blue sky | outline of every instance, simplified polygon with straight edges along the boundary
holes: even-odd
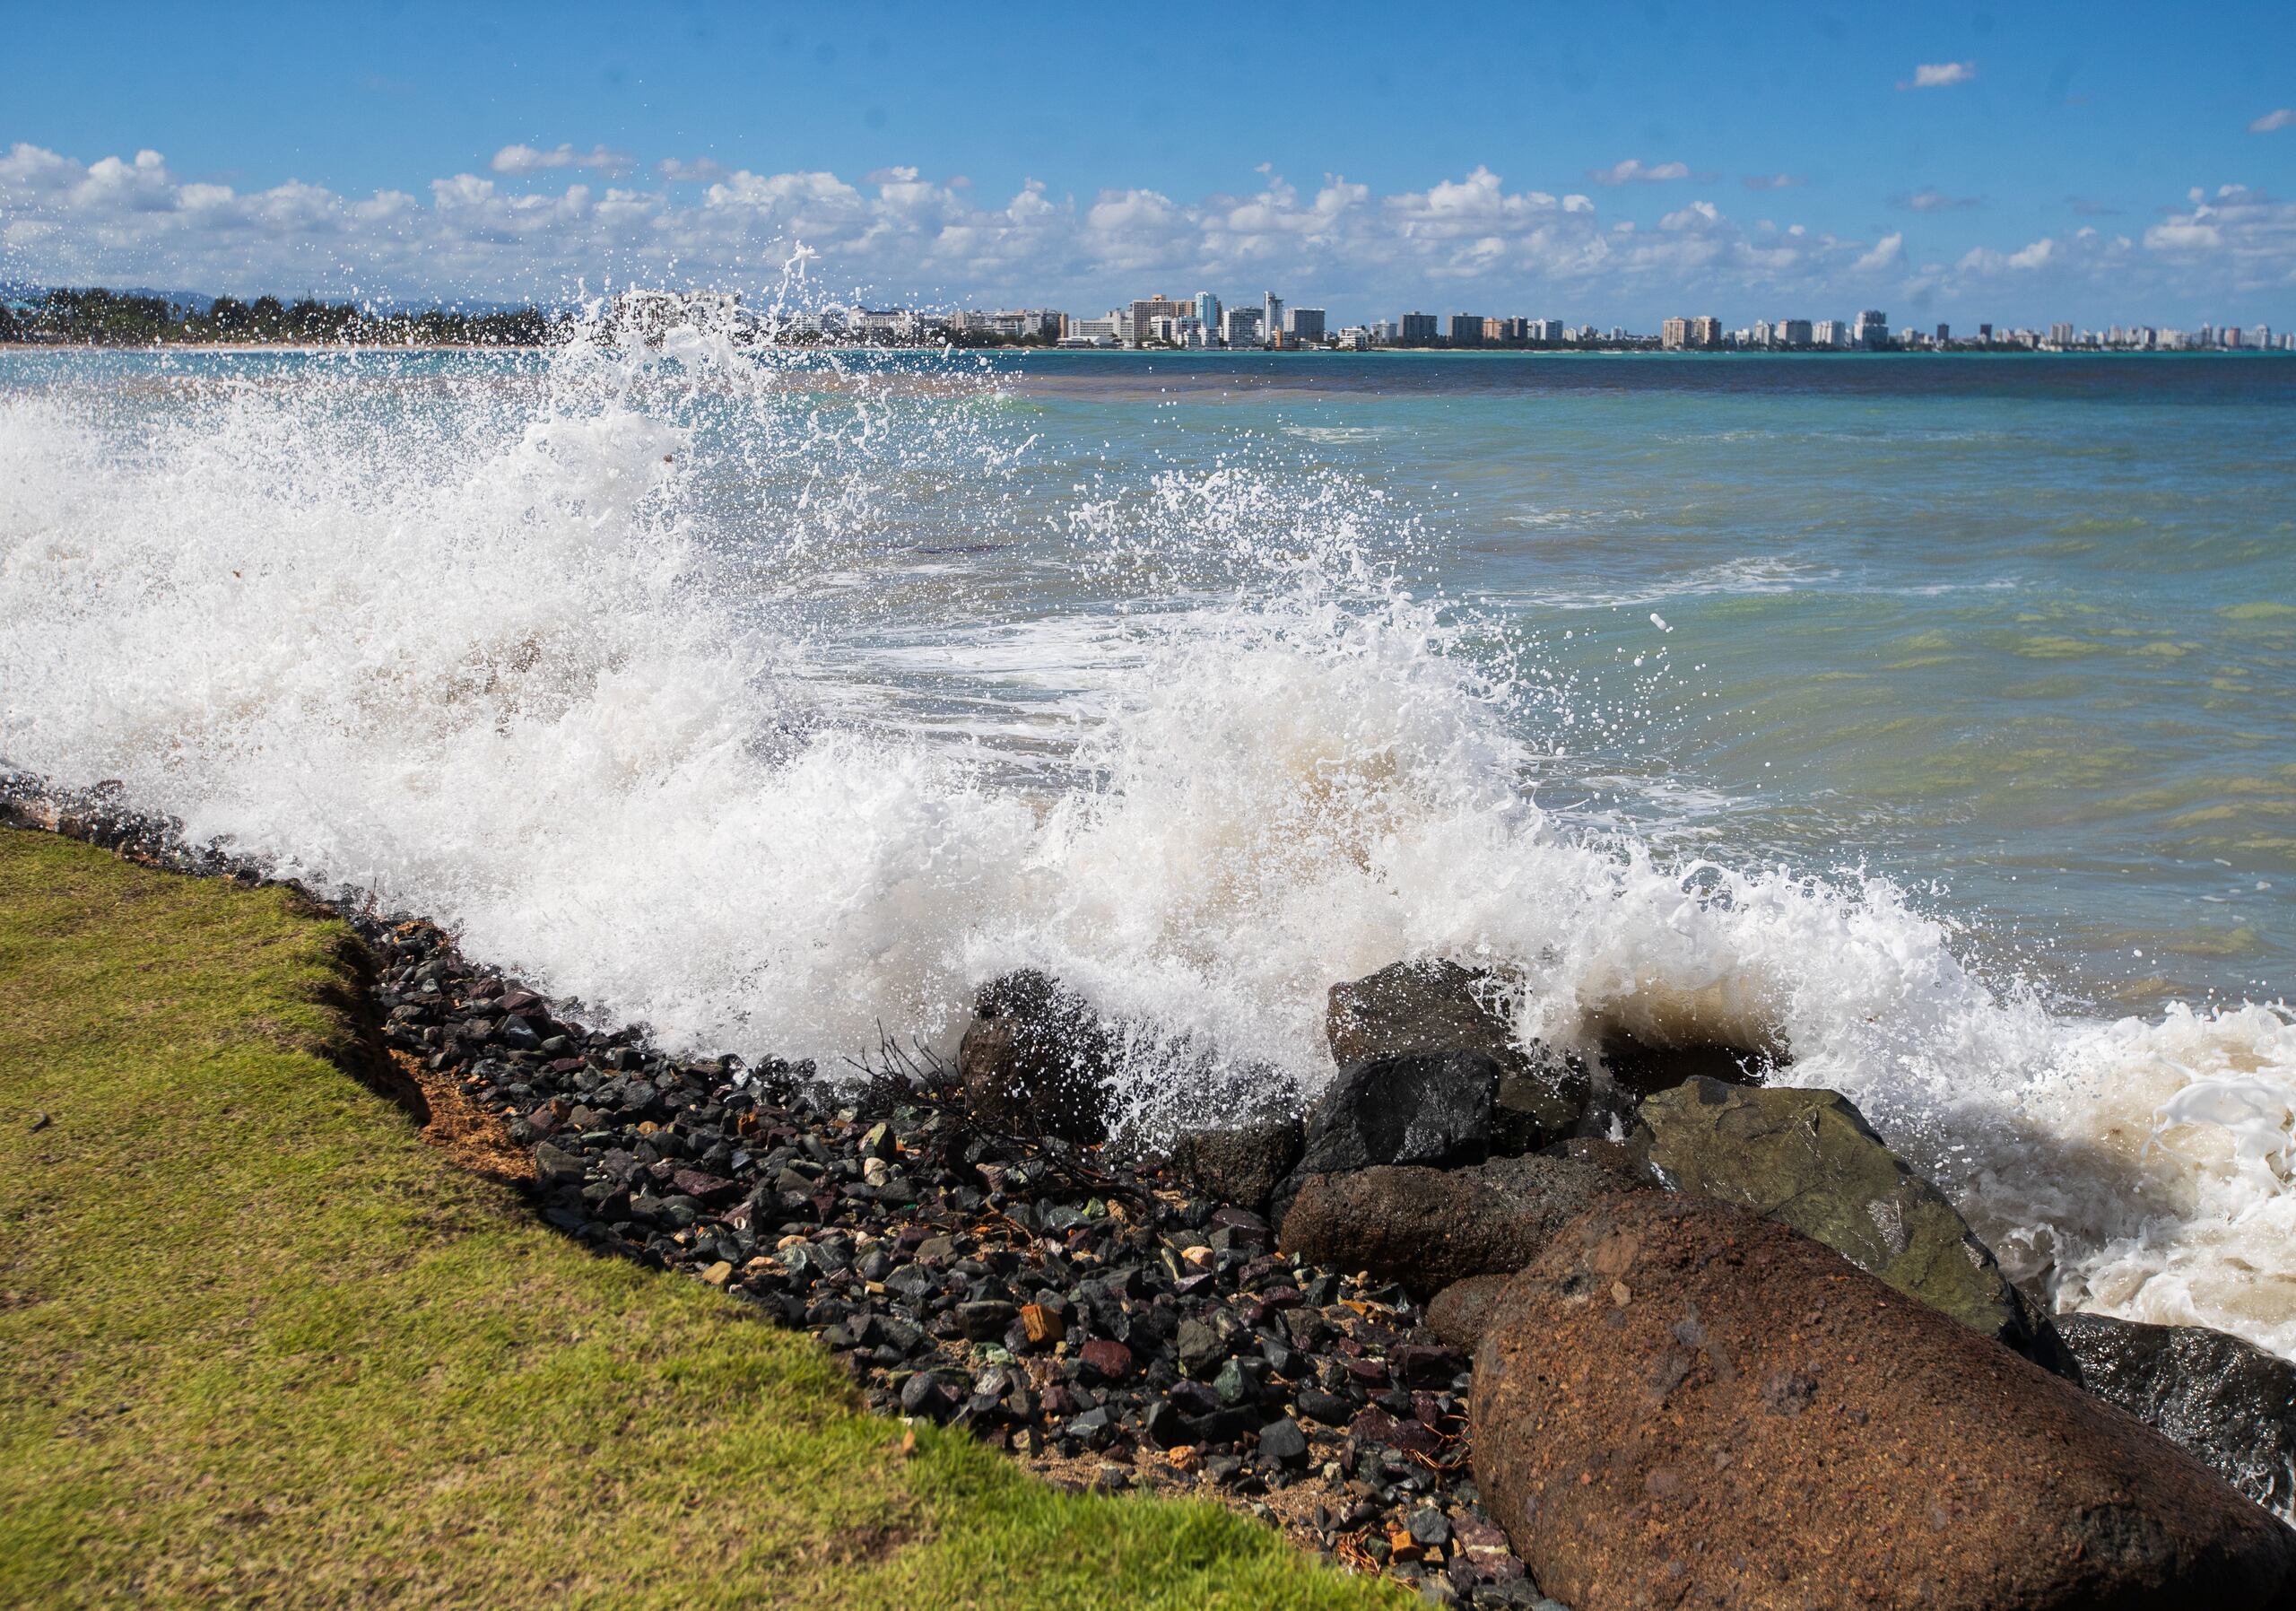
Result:
[[[802,240],[816,284],[883,300],[1049,303],[1082,312],[1155,291],[1255,297],[1268,286],[1349,319],[1423,307],[1650,324],[1670,311],[1714,311],[1729,322],[1882,305],[1900,321],[2296,321],[2296,5],[1842,8],[1752,5],[1088,8],[441,6],[109,8],[100,46],[62,7],[11,15],[0,97],[0,275],[221,289],[519,298],[626,277],[756,285]]]

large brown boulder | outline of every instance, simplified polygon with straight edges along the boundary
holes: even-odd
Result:
[[[1544,1589],[1580,1611],[1648,1607],[2014,1611],[2193,1607],[2234,1611],[2286,1605],[2296,1588],[2296,1535],[2153,1432],[1777,1222],[1742,1209],[1665,1193],[1609,1196],[1564,1229],[1502,1294],[1476,1352],[1471,1407],[1474,1472],[1487,1506]]]
[[[1669,1187],[1766,1213],[1842,1254],[1861,1267],[1981,1333],[2030,1354],[2043,1347],[2047,1322],[2031,1309],[1948,1199],[1893,1153],[1846,1096],[1822,1088],[1743,1088],[1697,1076],[1645,1100],[1639,1117],[1648,1136],[1647,1166]]]
[[[1619,1188],[1617,1178],[1590,1163],[1531,1155],[1450,1170],[1398,1165],[1308,1177],[1281,1224],[1280,1249],[1315,1263],[1352,1271],[1367,1270],[1424,1299],[1468,1276],[1515,1273],[1537,1256],[1555,1232],[1598,1197]]]
[[[1043,971],[1029,968],[1001,976],[979,988],[975,1017],[961,1041],[957,1066],[968,1107],[981,1122],[1023,1136],[1051,1136],[1089,1145],[1107,1138],[1108,1093],[1115,1066],[1115,1038],[1084,999]]]
[[[1465,1277],[1442,1289],[1428,1304],[1425,1325],[1444,1344],[1471,1354],[1477,1346],[1503,1292],[1513,1276],[1495,1274]]]
[[[1494,1095],[1494,1150],[1502,1153],[1528,1152],[1570,1134],[1587,1107],[1591,1086],[1584,1064],[1537,1042],[1518,1043],[1504,1004],[1518,982],[1494,971],[1471,970],[1446,961],[1397,962],[1369,977],[1332,986],[1327,997],[1326,1032],[1335,1064],[1341,1067],[1384,1058],[1468,1050],[1491,1058],[1500,1072]]]

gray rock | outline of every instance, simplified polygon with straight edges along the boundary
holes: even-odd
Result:
[[[1182,1321],[1177,1330],[1176,1342],[1177,1358],[1180,1369],[1187,1376],[1200,1378],[1211,1375],[1228,1353],[1227,1345],[1212,1324],[1199,1319],[1190,1318]]]
[[[1298,1423],[1286,1416],[1264,1426],[1259,1435],[1258,1451],[1263,1462],[1295,1468],[1305,1464],[1309,1455],[1309,1441]]]
[[[2247,1496],[2284,1515],[2296,1506],[2296,1365],[2228,1334],[2200,1327],[2161,1326],[2094,1315],[2058,1316],[2055,1328],[2072,1364],[2067,1374],[2093,1394],[2129,1412],[2205,1463]]]
[[[535,1144],[534,1150],[537,1182],[545,1188],[580,1183],[586,1174],[586,1162],[581,1154],[559,1146],[547,1139]]]
[[[1305,1136],[1300,1119],[1289,1117],[1237,1128],[1196,1131],[1182,1136],[1171,1149],[1170,1159],[1175,1172],[1196,1192],[1216,1202],[1261,1211],[1300,1159]]]
[[[1993,1257],[1942,1194],[1891,1151],[1848,1099],[1831,1091],[1782,1087],[1741,1088],[1699,1077],[1646,1099],[1639,1114],[1650,1135],[1648,1165],[1668,1187],[1761,1212],[1827,1245],[1892,1285],[2022,1353],[2044,1351],[2048,1326],[2002,1273]]]

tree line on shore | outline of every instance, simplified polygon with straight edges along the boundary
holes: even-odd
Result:
[[[250,343],[309,345],[358,344],[533,346],[549,340],[566,316],[531,307],[476,314],[442,307],[417,311],[370,311],[349,303],[325,303],[309,295],[290,304],[267,294],[248,301],[221,296],[204,309],[157,296],[95,288],[54,288],[15,304],[0,303],[0,343],[125,346]]]

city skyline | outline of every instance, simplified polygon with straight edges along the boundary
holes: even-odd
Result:
[[[595,6],[470,14],[416,3],[378,34],[368,19],[280,11],[254,53],[239,30],[180,30],[158,8],[125,6],[121,26],[165,30],[168,51],[87,53],[62,14],[14,18],[0,138],[0,280],[349,297],[556,300],[609,281],[765,292],[800,253],[811,294],[909,304],[1109,306],[1146,283],[1311,283],[1336,324],[1431,299],[1570,307],[1586,321],[1650,325],[1684,306],[1888,305],[1912,323],[2151,320],[2296,323],[2296,19],[2281,7],[2233,5],[2200,30],[2157,4],[1862,20],[1854,29],[1793,6],[1700,6],[1587,23],[1437,6],[1399,32],[1378,12],[1344,6],[1290,23],[1295,54],[1118,48],[1062,11],[1022,6],[958,32],[884,5],[829,16],[694,6],[657,29],[611,28]]]

